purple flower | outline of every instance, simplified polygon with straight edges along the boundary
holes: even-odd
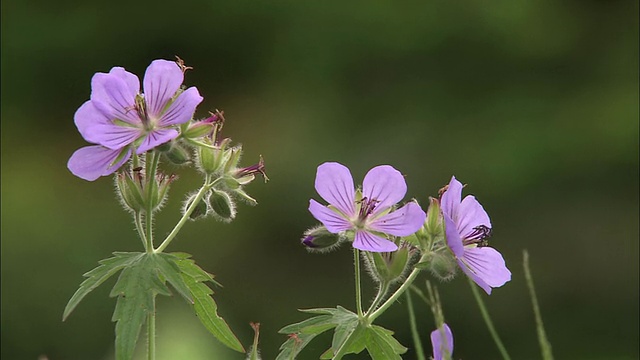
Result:
[[[433,359],[436,360],[450,359],[453,353],[453,338],[451,330],[445,322],[441,327],[433,331],[430,336],[432,345],[433,353]]]
[[[448,246],[454,254],[461,269],[475,282],[490,295],[493,288],[502,286],[511,279],[511,273],[507,268],[501,254],[493,248],[487,246],[487,239],[491,234],[491,225],[489,217],[475,197],[470,195],[461,200],[462,184],[453,176],[447,189],[443,194],[441,200],[441,207],[445,223],[445,231]]]
[[[180,135],[174,126],[190,121],[198,104],[203,100],[194,86],[181,92],[180,87],[184,78],[183,71],[176,62],[164,60],[156,60],[147,68],[143,82],[144,96],[140,92],[140,83],[138,77],[121,67],[113,67],[109,73],[96,73],[92,79],[92,91],[90,99],[76,111],[74,121],[84,139],[97,145],[81,148],[74,153],[68,163],[68,167],[75,176],[91,181],[114,172],[131,156],[131,147],[135,148],[137,154],[143,153],[175,138]]]
[[[394,236],[408,236],[416,232],[424,223],[426,215],[417,203],[411,202],[401,208],[394,211],[389,210],[405,196],[407,187],[402,174],[391,166],[385,165],[375,167],[368,172],[364,179],[362,189],[362,199],[357,200],[352,176],[348,168],[338,163],[330,162],[318,166],[315,183],[315,187],[319,195],[330,205],[324,206],[314,200],[310,200],[309,210],[317,220],[321,222],[329,232],[334,233],[350,230],[355,232],[353,247],[362,250],[377,252],[388,252],[397,250],[398,246],[383,235],[387,234]]]

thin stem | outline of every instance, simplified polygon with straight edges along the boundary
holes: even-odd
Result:
[[[413,339],[418,360],[426,360],[423,347],[420,338],[417,327],[413,305],[411,297],[411,291],[407,291],[405,294],[407,299],[408,312],[409,312],[410,327]]]
[[[502,356],[506,360],[510,360],[510,357],[507,352],[497,332],[494,327],[491,319],[485,306],[480,293],[476,285],[471,278],[468,278],[471,289],[477,302],[484,320],[491,335]]]
[[[137,231],[145,249],[146,252],[147,250],[147,243],[143,222],[143,217],[141,212],[137,211],[134,217],[134,221]]]
[[[542,320],[541,313],[539,307],[531,274],[529,266],[529,257],[528,253],[525,249],[523,252],[523,264],[525,277],[529,290],[532,302],[536,322],[538,338],[542,354],[543,360],[553,360],[553,356],[550,342],[548,341]]]
[[[372,311],[374,311],[382,300],[387,294],[389,289],[390,283],[387,281],[383,281],[380,285],[378,292],[372,303],[369,308],[366,312],[366,314],[368,314]]]
[[[355,279],[356,303],[357,313],[359,318],[363,318],[362,301],[361,293],[360,274],[360,265],[359,250],[354,248],[354,257]]]
[[[408,276],[404,282],[378,309],[377,308],[374,312],[367,316],[370,322],[372,322],[385,311],[401,296],[403,292],[407,290],[418,275],[421,270],[415,267]],[[426,256],[424,254],[418,262],[426,261]]]
[[[181,218],[172,230],[158,248],[153,251],[157,253],[162,252],[166,248],[179,232],[186,222],[188,221],[189,217],[196,207],[200,201],[204,196],[221,178],[217,179],[209,184],[210,176],[207,175],[205,182],[196,195],[194,199]]]
[[[147,246],[146,248],[147,252],[153,252],[153,214],[154,202],[152,199],[157,187],[156,178],[156,174],[159,161],[159,152],[155,151],[147,152],[147,156],[151,155],[151,161],[147,161],[145,172],[146,176],[147,202],[147,207],[145,211],[146,238]]]
[[[155,342],[155,293],[152,299],[152,307],[149,312],[147,316],[147,323],[148,347],[147,352],[148,356],[148,360],[155,360],[155,353],[156,355],[155,347],[156,349]]]

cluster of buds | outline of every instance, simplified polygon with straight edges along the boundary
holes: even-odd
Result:
[[[155,174],[155,181],[147,181],[143,167],[136,167],[118,173],[116,177],[116,186],[122,203],[125,208],[135,213],[139,213],[146,212],[148,208],[152,211],[158,211],[165,201],[170,184],[177,178],[175,175],[168,175],[161,173]]]

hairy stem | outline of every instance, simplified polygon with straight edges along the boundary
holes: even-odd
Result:
[[[151,155],[151,160],[146,162],[146,167],[145,171],[146,175],[147,203],[147,207],[145,211],[146,239],[147,244],[146,249],[147,252],[153,252],[154,247],[153,244],[153,209],[154,205],[152,199],[154,193],[155,193],[157,185],[156,180],[156,174],[159,161],[159,152],[155,151],[147,152],[147,157]]]
[[[409,312],[410,327],[417,357],[418,360],[426,360],[423,347],[420,338],[417,327],[413,305],[411,297],[411,291],[407,291],[405,294],[407,299],[408,312]]]
[[[386,281],[381,282],[381,283],[377,294],[369,308],[366,312],[366,314],[368,314],[375,310],[382,300],[387,294],[389,289],[390,283]]]
[[[505,348],[497,332],[494,327],[491,319],[485,306],[480,293],[476,285],[470,277],[467,277],[474,296],[479,307],[483,318],[492,337],[502,356],[504,360],[510,360],[510,357]]]
[[[538,338],[542,354],[543,360],[553,360],[553,356],[550,342],[548,341],[542,320],[533,282],[529,266],[529,257],[528,253],[525,249],[523,252],[523,264],[526,281],[529,289],[536,322]]]
[[[359,318],[363,318],[362,302],[361,293],[361,286],[360,282],[361,278],[360,271],[360,254],[359,250],[354,248],[354,252],[355,284],[355,289],[356,305],[357,313]]]
[[[144,225],[143,222],[143,217],[141,212],[136,212],[134,218],[134,222],[138,233],[144,247],[145,251],[147,251],[147,246],[148,246],[146,238]]]

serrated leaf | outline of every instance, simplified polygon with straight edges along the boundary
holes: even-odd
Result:
[[[407,349],[403,346],[392,336],[393,332],[378,326],[374,325],[367,329],[366,342],[366,348],[368,352],[373,360],[402,360],[400,354],[406,353]]]
[[[296,356],[309,344],[311,340],[319,334],[291,334],[288,340],[280,346],[280,352],[275,360],[295,360]]]
[[[153,254],[141,254],[122,271],[116,284],[109,295],[118,298],[112,320],[116,322],[116,359],[128,360],[132,358],[141,328],[145,321],[148,314],[155,311],[154,300],[156,294],[170,295],[169,290],[158,276],[158,272]]]
[[[304,333],[309,334],[318,334],[336,326],[336,325],[333,321],[333,317],[329,315],[322,315],[310,318],[298,323],[288,325],[277,331],[282,334]]]
[[[357,317],[356,318],[341,322],[336,326],[333,339],[332,340],[332,349],[337,352],[338,349],[342,347],[346,340],[350,339],[352,334],[359,325],[359,321]]]
[[[345,355],[354,353],[356,354],[361,352],[365,348],[367,331],[368,328],[361,324],[362,323],[357,323],[355,328],[348,334],[346,338],[340,346],[341,347],[334,347],[332,344],[332,353],[338,355],[331,358],[337,360],[341,359]],[[336,333],[338,330],[336,327]]]
[[[65,321],[70,314],[86,295],[96,288],[116,273],[124,268],[133,261],[135,257],[141,255],[141,253],[127,253],[117,252],[119,253],[114,253],[115,257],[110,258],[99,261],[99,266],[88,272],[83,275],[86,278],[81,284],[78,289],[73,295],[65,307],[62,320]]]
[[[170,254],[159,253],[157,254],[153,254],[158,269],[162,275],[185,299],[188,303],[193,304],[193,301],[190,290],[183,278],[181,274],[181,269],[176,262],[181,260],[177,257]]]
[[[193,278],[198,282],[202,282],[209,281],[220,287],[224,287],[221,284],[214,280],[214,275],[207,272],[195,264],[194,260],[190,259],[191,255],[186,253],[170,253],[179,259],[175,261],[182,273],[186,274]]]
[[[201,281],[211,280],[207,273],[200,268],[191,260],[176,261],[180,268],[182,276],[192,296],[194,310],[201,322],[210,333],[225,345],[234,350],[240,352],[245,352],[244,348],[237,338],[233,333],[224,319],[217,314],[217,305],[211,296],[214,292],[206,285]],[[196,279],[189,274],[196,274]]]

